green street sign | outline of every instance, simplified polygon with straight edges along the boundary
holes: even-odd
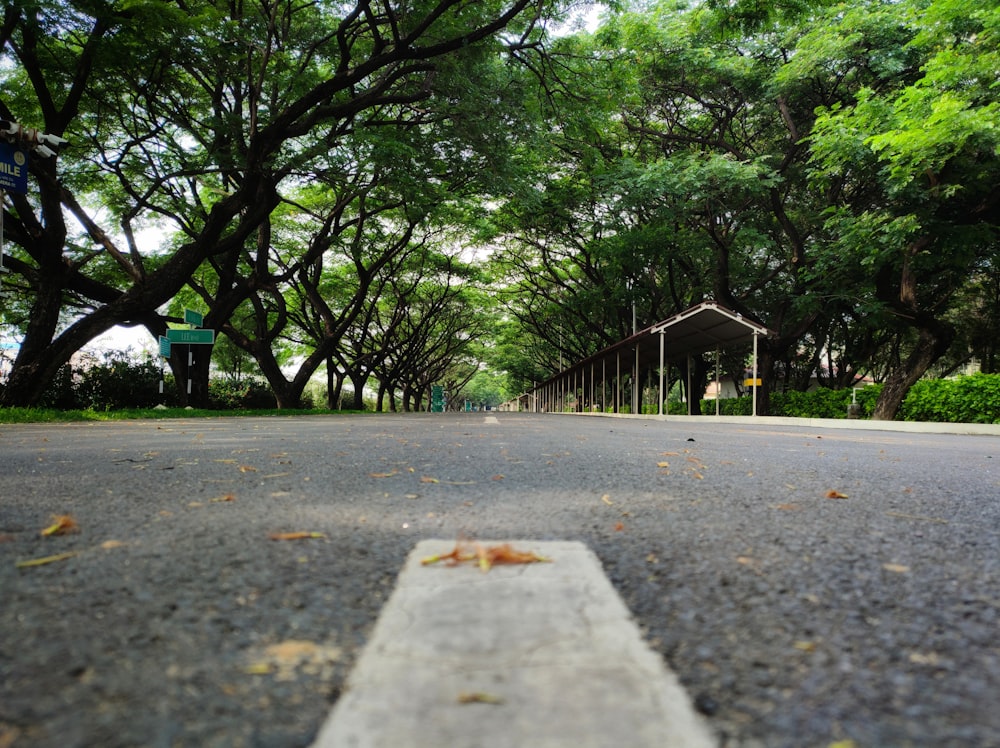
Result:
[[[174,344],[214,344],[214,339],[215,331],[211,329],[195,329],[191,330],[177,329],[169,329],[167,332],[167,339]]]
[[[198,327],[202,327],[204,320],[204,316],[202,313],[189,309],[184,309],[184,319],[185,323]]]
[[[160,355],[164,357],[169,358],[171,354],[171,342],[167,337],[163,336],[159,336],[159,351]]]
[[[432,412],[444,412],[444,387],[439,385],[434,385],[432,388]]]

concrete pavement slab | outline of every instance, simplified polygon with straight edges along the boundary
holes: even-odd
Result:
[[[552,562],[496,567],[484,573],[474,565],[421,565],[422,558],[450,552],[455,541],[428,540],[416,544],[337,705],[314,743],[314,748],[494,748],[514,746],[594,748],[617,745],[639,748],[706,748],[716,744],[674,675],[644,642],[632,617],[604,573],[595,555],[583,543],[513,541],[515,549],[535,551]]]

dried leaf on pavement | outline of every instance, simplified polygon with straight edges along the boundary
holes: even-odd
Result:
[[[826,493],[826,498],[831,499],[849,499],[848,495],[842,493],[835,490],[831,490]]]
[[[483,692],[474,692],[472,693],[460,693],[458,696],[458,703],[463,704],[480,703],[496,705],[500,705],[504,703],[504,698]]]
[[[317,532],[298,531],[300,532],[292,532],[270,533],[268,537],[272,540],[280,540],[284,541],[289,540],[297,540],[319,538],[324,538],[327,536],[323,533]]]
[[[44,536],[63,535],[80,531],[74,518],[70,515],[52,515],[53,524],[42,530],[40,534]]]
[[[66,552],[45,557],[23,561],[16,562],[16,568],[27,568],[40,566],[68,559],[76,555],[76,552]]]
[[[482,571],[488,571],[493,565],[524,564],[539,562],[547,562],[551,560],[531,551],[520,551],[515,549],[508,543],[492,546],[485,546],[479,543],[472,543],[459,540],[451,552],[432,556],[422,559],[421,564],[428,565],[441,561],[445,561],[452,566],[467,562],[477,562]]]
[[[883,564],[883,568],[888,571],[896,573],[908,573],[911,567],[904,565],[892,563]]]

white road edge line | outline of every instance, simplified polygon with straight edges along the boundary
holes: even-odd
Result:
[[[414,547],[337,704],[313,744],[314,748],[507,748],[511,746],[593,748],[712,748],[717,743],[676,678],[643,640],[628,610],[604,574],[597,557],[581,542],[511,541],[517,550],[530,550],[551,559],[551,563],[494,567],[486,573],[473,566],[421,565],[421,559],[451,551],[455,541],[426,540]]]

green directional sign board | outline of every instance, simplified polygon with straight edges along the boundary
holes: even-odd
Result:
[[[434,385],[432,388],[432,395],[431,408],[432,412],[444,412],[444,387],[439,385]]]
[[[208,344],[214,344],[214,339],[215,331],[211,329],[193,329],[189,330],[181,329],[169,329],[167,332],[167,339],[173,344],[185,344],[189,345]]]
[[[164,357],[169,358],[171,354],[171,342],[167,337],[163,336],[159,336],[159,349],[160,355]]]
[[[202,313],[189,309],[184,309],[184,319],[185,323],[198,327],[202,327],[204,320],[204,316]]]

